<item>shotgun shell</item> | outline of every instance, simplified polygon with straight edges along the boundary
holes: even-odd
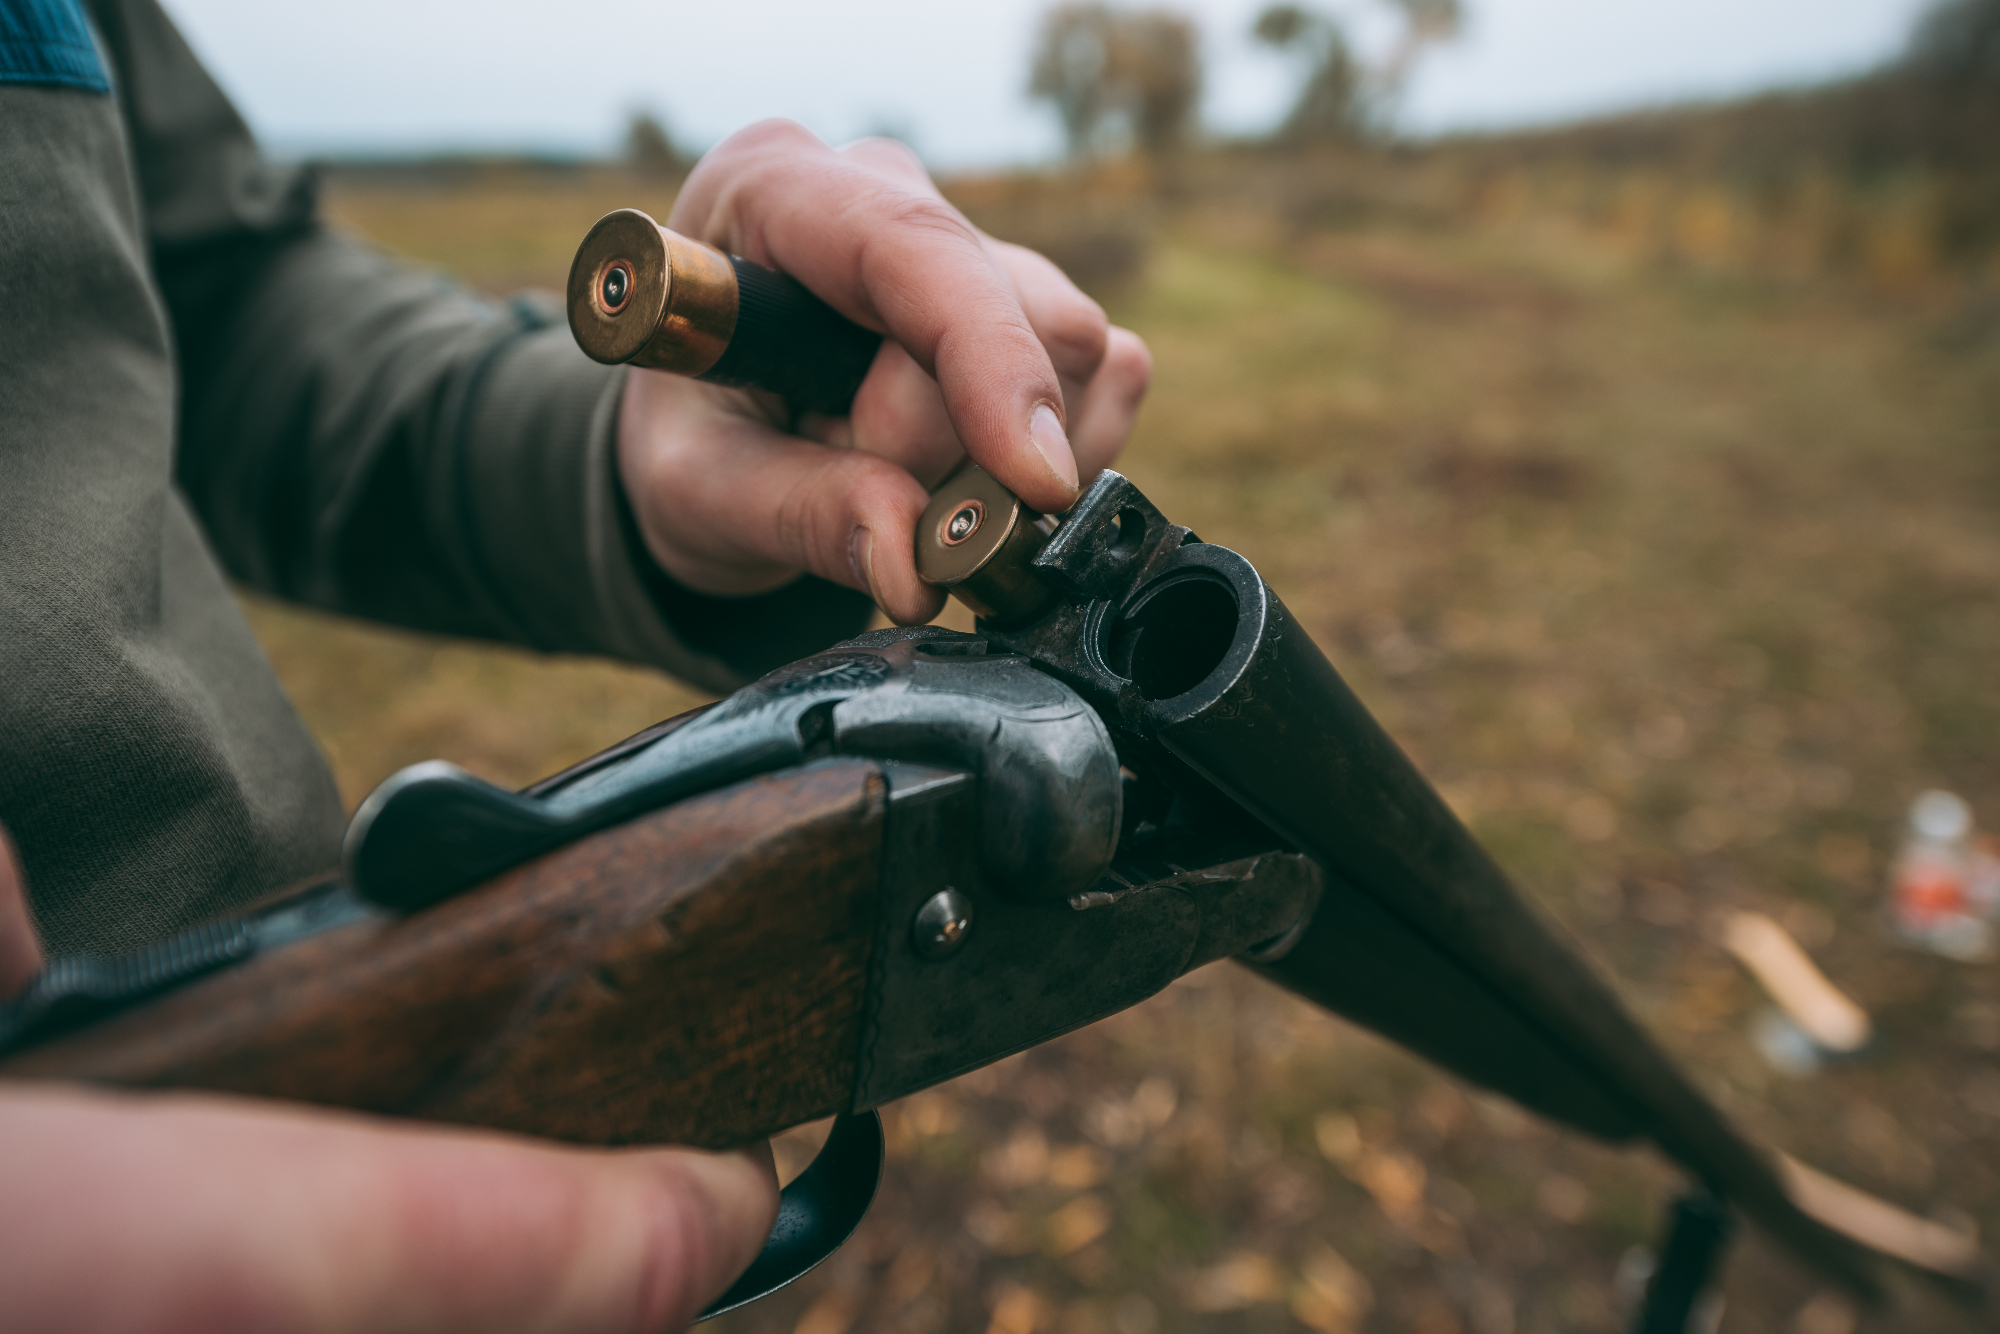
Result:
[[[922,579],[946,589],[983,618],[999,625],[1021,624],[1033,619],[1055,599],[1056,591],[1030,563],[1049,539],[1045,521],[976,465],[966,465],[935,490],[917,528],[917,568]]]
[[[665,229],[642,211],[620,208],[599,220],[584,239],[570,269],[567,298],[569,324],[579,345],[594,360],[607,364],[625,363],[697,377],[713,368],[729,345],[736,328],[739,306],[738,275],[722,251]]]

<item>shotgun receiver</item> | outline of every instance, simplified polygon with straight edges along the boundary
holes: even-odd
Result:
[[[1107,470],[1059,520],[1034,515],[976,467],[939,488],[918,530],[918,568],[980,613],[975,634],[925,628],[873,632],[797,663],[516,794],[436,762],[392,776],[356,813],[340,873],[124,960],[58,960],[0,1018],[0,1075],[223,1089],[593,1142],[736,1145],[818,1117],[843,1114],[819,1161],[790,1189],[771,1248],[713,1311],[753,1298],[836,1246],[866,1207],[882,1142],[864,1112],[1137,1003],[1191,969],[1227,957],[1547,1117],[1608,1141],[1652,1141],[1702,1186],[1812,1264],[1865,1295],[1879,1291],[1885,1253],[1971,1291],[1978,1256],[1952,1234],[1867,1232],[1844,1220],[1839,1186],[1745,1139],[1675,1066],[1602,982],[1527,903],[1355,696],[1248,561],[1170,521],[1128,479]],[[618,246],[651,242],[626,213],[611,246],[594,230],[572,275],[572,324],[639,310],[655,360],[671,300],[629,284],[675,270],[669,257],[630,261]],[[1676,1329],[1674,1281],[1698,1290],[1701,1266],[1675,1280],[1673,1255],[1703,1250],[1678,1236],[1654,1285],[1653,1329]]]

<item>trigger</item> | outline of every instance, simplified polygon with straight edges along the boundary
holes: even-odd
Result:
[[[777,1218],[762,1251],[731,1287],[697,1317],[697,1324],[765,1297],[800,1278],[823,1262],[848,1239],[868,1210],[879,1183],[884,1156],[884,1137],[879,1113],[872,1111],[839,1115],[821,1149],[804,1172],[782,1191]]]

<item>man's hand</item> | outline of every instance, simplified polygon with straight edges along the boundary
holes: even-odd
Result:
[[[777,1192],[768,1152],[715,1155],[684,1150],[580,1151],[491,1135],[217,1097],[114,1094],[0,1080],[0,1324],[9,1329],[107,1334],[129,1331],[646,1331],[679,1329],[746,1267],[770,1232]],[[0,996],[26,982],[39,958],[12,854],[0,835]]]
[[[696,590],[729,596],[769,591],[806,570],[867,592],[899,624],[924,623],[942,607],[943,593],[917,579],[913,530],[933,486],[967,453],[1036,510],[1059,513],[1116,454],[1131,428],[1150,375],[1149,355],[1136,335],[1107,325],[1102,310],[1041,256],[983,235],[945,201],[907,147],[876,138],[834,150],[797,125],[773,120],[741,131],[707,154],[686,182],[667,225],[793,276],[848,317],[888,336],[846,419],[801,422],[813,441],[787,434],[761,415],[752,396],[650,371],[632,371],[623,398],[618,445],[621,474],[649,549],[669,575]]]

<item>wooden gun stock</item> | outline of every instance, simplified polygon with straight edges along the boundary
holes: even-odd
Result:
[[[0,1075],[261,1095],[604,1144],[671,1142],[724,1148],[847,1108],[852,1096],[876,906],[887,788],[879,765],[835,758],[692,798],[565,846],[414,916],[373,915],[258,957],[0,1063]]]

